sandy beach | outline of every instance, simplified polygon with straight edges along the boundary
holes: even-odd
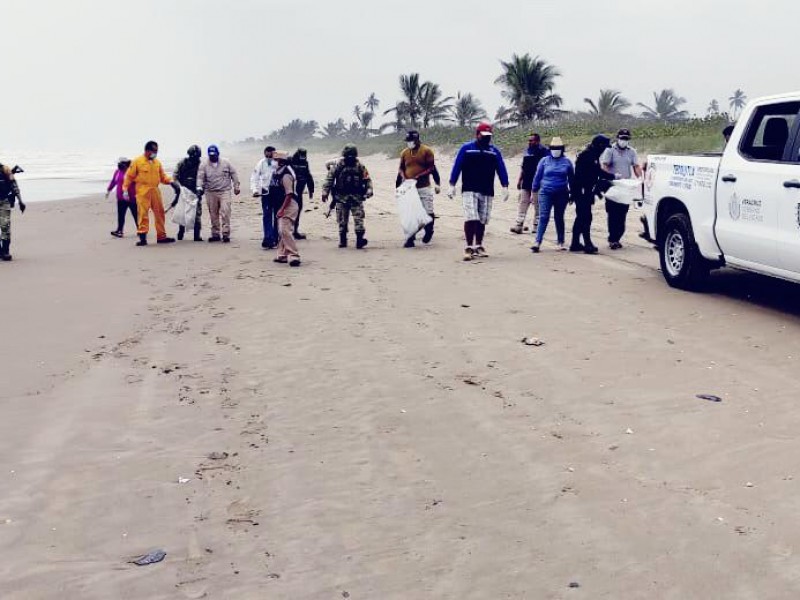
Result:
[[[303,216],[302,268],[289,270],[260,247],[260,203],[245,193],[234,202],[232,244],[192,243],[136,248],[130,223],[123,241],[110,237],[115,207],[101,197],[33,204],[24,216],[14,213],[14,263],[2,263],[2,363],[6,374],[0,393],[0,595],[3,600],[74,599],[561,599],[782,599],[800,596],[800,550],[797,383],[800,331],[798,287],[747,274],[715,273],[708,293],[692,294],[668,289],[658,270],[658,254],[638,238],[638,215],[631,211],[625,250],[593,256],[554,252],[553,230],[540,256],[528,252],[532,237],[509,234],[517,199],[496,206],[486,243],[491,258],[463,264],[461,202],[437,196],[437,233],[431,246],[404,250],[392,194],[396,161],[376,156],[363,158],[377,185],[367,208],[368,250],[336,249],[336,224],[313,202]],[[157,548],[168,554],[162,563],[139,567],[128,561]],[[236,159],[245,188],[257,156]],[[604,241],[605,213],[595,206],[596,243]],[[321,180],[325,156],[312,156],[313,173]],[[540,348],[519,343],[527,335],[542,339]],[[719,395],[721,403],[698,399],[697,394]],[[513,180],[519,171],[517,159],[508,162]]]

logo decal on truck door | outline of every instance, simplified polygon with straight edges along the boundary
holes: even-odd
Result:
[[[741,216],[741,203],[736,193],[735,192],[731,195],[728,206],[729,208],[729,213],[732,220],[738,221]]]

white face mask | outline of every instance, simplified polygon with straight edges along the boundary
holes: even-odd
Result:
[[[563,150],[559,150],[551,150],[551,154],[553,158],[561,158],[563,154]]]
[[[414,149],[416,145],[416,142],[412,141],[408,141],[407,143],[407,147],[410,149]]]
[[[623,149],[627,148],[629,144],[629,141],[624,139],[619,139],[617,142],[618,146]]]

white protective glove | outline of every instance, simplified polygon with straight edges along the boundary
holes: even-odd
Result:
[[[450,185],[447,193],[447,197],[452,200],[455,196],[456,193],[454,185]]]
[[[129,194],[127,191],[125,192],[123,192],[123,200],[126,201],[130,201]]]
[[[507,202],[509,198],[509,191],[508,187],[503,187],[502,189],[501,198],[503,202]]]

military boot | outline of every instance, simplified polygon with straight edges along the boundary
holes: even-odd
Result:
[[[346,232],[344,233],[340,233],[339,249],[340,248],[346,248],[348,244],[347,238],[347,234]]]
[[[356,234],[357,238],[356,247],[358,249],[362,249],[367,246],[368,242],[368,241],[364,236],[364,232],[361,232]]]
[[[186,229],[185,226],[180,225],[178,229],[177,235],[177,239],[179,240],[183,240],[184,238],[185,233]]]
[[[5,261],[12,261],[12,256],[10,253],[10,240],[3,240],[0,244],[0,260]]]
[[[428,244],[432,240],[434,233],[434,221],[432,221],[424,227],[425,232],[422,241],[424,244]]]
[[[136,244],[137,247],[145,246],[148,244],[147,239],[147,234],[145,233],[140,233],[139,235],[138,233],[139,239],[139,240]]]

